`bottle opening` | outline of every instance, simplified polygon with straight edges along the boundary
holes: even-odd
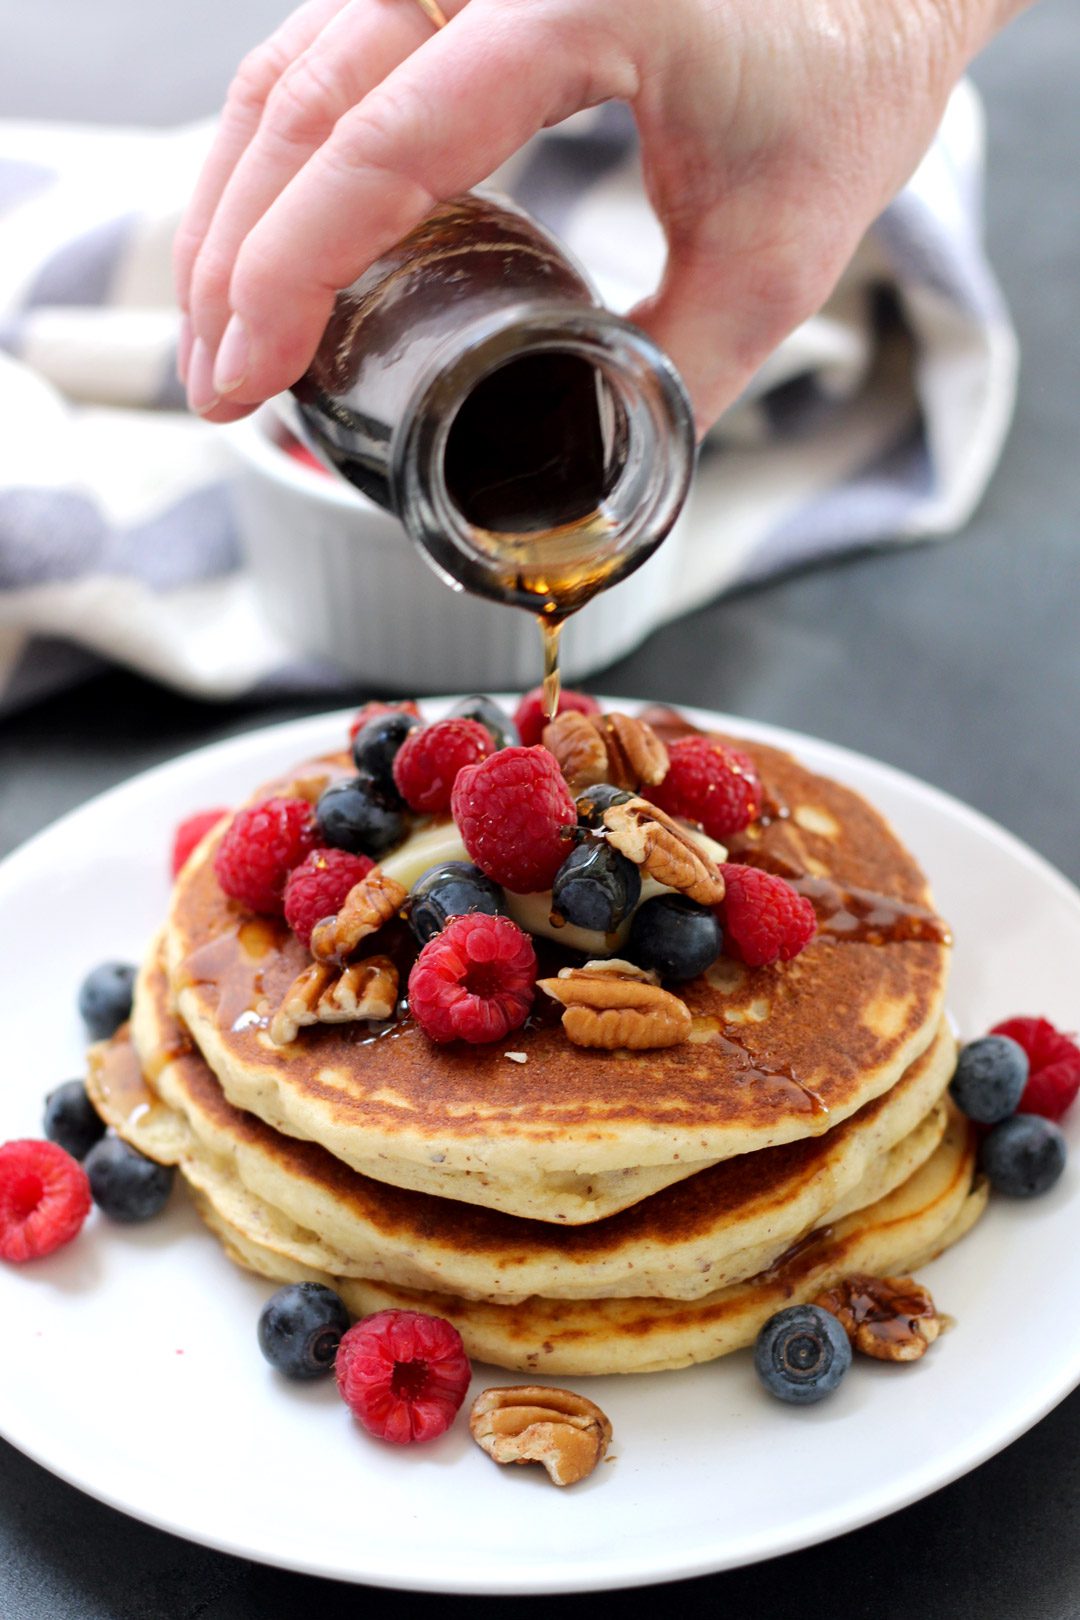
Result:
[[[471,331],[459,354],[422,384],[406,430],[394,442],[394,466],[403,521],[433,567],[456,586],[531,610],[553,625],[641,565],[669,532],[685,497],[693,459],[693,423],[685,393],[670,363],[646,335],[606,310],[534,303],[498,311],[485,328]]]
[[[593,518],[618,474],[613,462],[615,402],[600,370],[587,358],[570,352],[546,351],[513,357],[480,380],[465,398],[450,425],[442,468],[448,494],[466,522],[478,529],[510,535],[540,533]]]

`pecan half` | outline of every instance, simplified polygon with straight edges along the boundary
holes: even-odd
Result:
[[[586,1478],[603,1458],[612,1437],[612,1427],[605,1413],[588,1398],[567,1390],[537,1386],[513,1386],[487,1389],[474,1400],[468,1425],[473,1438],[494,1461],[501,1464],[537,1462],[543,1466],[554,1485],[565,1486]]]
[[[939,1335],[942,1323],[929,1291],[910,1277],[880,1278],[855,1273],[818,1296],[812,1303],[836,1315],[854,1348],[874,1358],[893,1361],[912,1361],[920,1358]]]
[[[556,978],[538,980],[538,988],[565,1007],[561,1026],[575,1045],[610,1050],[626,1049],[637,1050],[656,1049],[681,1044],[691,1033],[692,1021],[689,1009],[678,997],[662,989],[651,976],[621,960],[590,962],[581,968],[563,968]]]
[[[638,791],[642,786],[659,784],[667,774],[669,759],[666,747],[647,724],[636,718],[616,712],[605,715],[586,715],[568,710],[544,728],[542,743],[554,754],[569,785],[577,791],[601,782]]]
[[[568,710],[547,725],[542,732],[542,744],[553,754],[566,781],[574,791],[606,781],[608,758],[607,748],[602,737],[588,715]]]
[[[592,718],[605,740],[608,754],[608,780],[617,786],[638,788],[660,784],[667,774],[670,762],[666,746],[645,721],[617,712]]]
[[[300,974],[286,992],[270,1026],[270,1037],[276,1045],[285,1045],[296,1039],[300,1027],[318,1022],[316,1008],[322,995],[335,979],[335,970],[328,964],[314,963]]]
[[[361,941],[390,921],[401,908],[408,891],[394,879],[386,876],[376,865],[352,888],[338,913],[317,923],[311,934],[311,951],[317,961],[342,963]]]
[[[316,1024],[330,1024],[391,1018],[396,1006],[399,980],[397,967],[386,956],[373,956],[339,971],[327,963],[314,963],[300,974],[287,991],[270,1025],[271,1040],[277,1045],[286,1045],[295,1040],[300,1028]]]
[[[695,840],[692,834],[664,812],[644,799],[634,798],[624,803],[610,805],[602,814],[610,841],[616,849],[656,881],[703,905],[716,905],[724,897],[724,880],[716,864]]]

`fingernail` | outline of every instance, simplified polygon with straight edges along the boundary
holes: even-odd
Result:
[[[219,346],[213,372],[213,385],[219,396],[235,390],[244,380],[248,372],[250,360],[250,348],[246,326],[238,315],[232,314]]]
[[[213,408],[219,401],[213,385],[213,359],[207,346],[201,338],[196,337],[192,349],[187,383],[188,401],[191,409],[198,414],[203,414]]]
[[[176,367],[181,383],[186,384],[193,343],[193,330],[189,314],[182,313],[180,320],[177,346]]]

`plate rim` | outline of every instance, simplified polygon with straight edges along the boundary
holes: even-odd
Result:
[[[655,1553],[620,1555],[619,1568],[597,1567],[583,1559],[558,1565],[518,1565],[512,1578],[488,1580],[379,1566],[376,1548],[367,1547],[364,1569],[304,1557],[302,1553],[236,1539],[177,1517],[176,1512],[137,1505],[49,1454],[0,1406],[0,1435],[17,1450],[74,1488],[131,1518],[208,1548],[298,1573],[397,1590],[460,1595],[520,1596],[624,1589],[716,1574],[806,1548],[866,1526],[929,1496],[972,1471],[1036,1425],[1080,1384],[1080,1341],[1070,1356],[1064,1357],[1053,1379],[1039,1381],[1036,1399],[1012,1400],[1005,1423],[986,1423],[905,1475],[902,1488],[886,1483],[860,1498],[858,1504],[825,1505],[787,1532],[781,1526],[762,1527],[725,1555],[682,1556],[678,1563],[658,1568]],[[990,816],[910,772],[845,745],[765,721],[681,703],[678,711],[695,722],[795,751],[808,746],[842,775],[849,764],[924,802],[938,814],[966,824],[1006,850],[1080,914],[1080,888],[1035,849]],[[354,705],[264,724],[193,748],[132,775],[59,816],[0,860],[0,909],[20,880],[24,863],[32,863],[38,849],[88,813],[98,813],[114,799],[156,793],[173,775],[182,778],[193,762],[260,753],[271,734],[286,747],[291,736],[328,731],[356,712]],[[420,698],[430,714],[438,714],[455,700],[453,695]],[[642,699],[598,697],[602,704],[646,708]],[[511,694],[494,694],[497,700],[516,702]]]

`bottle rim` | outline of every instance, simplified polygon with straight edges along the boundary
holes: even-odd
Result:
[[[452,357],[444,349],[418,381],[391,445],[392,484],[398,495],[398,515],[427,562],[453,589],[463,589],[456,565],[464,558],[471,566],[469,588],[505,601],[504,586],[492,578],[486,589],[482,571],[490,567],[490,536],[470,522],[450,494],[445,473],[446,448],[457,413],[479,383],[512,361],[543,353],[575,355],[590,363],[606,381],[621,409],[626,435],[626,455],[605,503],[618,511],[618,561],[604,582],[607,586],[629,576],[649,558],[670,532],[685,502],[695,462],[695,422],[688,393],[672,361],[644,331],[600,305],[568,308],[565,302],[535,300],[504,307],[469,322],[460,330]]]

